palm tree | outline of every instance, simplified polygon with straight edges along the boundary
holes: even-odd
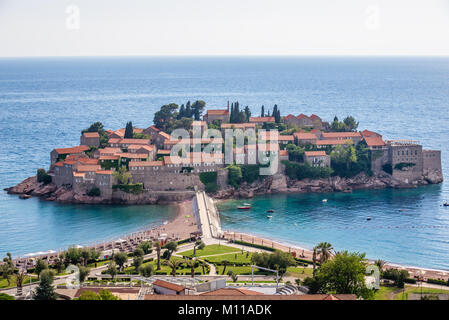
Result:
[[[196,249],[198,248],[200,250],[204,248],[205,247],[205,243],[201,240],[197,240],[194,244],[194,248],[193,255],[194,257],[196,254]]]
[[[160,270],[161,268],[160,257],[161,253],[161,249],[162,247],[160,241],[156,241],[154,244],[157,254],[157,270]]]
[[[172,271],[171,272],[173,277],[177,276],[176,275],[176,271],[178,267],[182,262],[181,260],[175,259],[172,259],[164,261],[164,264],[171,268]]]
[[[205,268],[207,264],[202,260],[198,260],[199,264],[202,268],[202,272],[204,276],[206,274],[205,272]]]
[[[17,290],[17,295],[20,296],[22,295],[22,290],[23,286],[26,276],[26,271],[25,269],[21,269],[15,274],[15,278]]]
[[[222,275],[224,275],[228,264],[230,262],[226,260],[223,260],[222,262],[224,267],[222,273]]]
[[[189,259],[191,260],[187,260],[186,263],[187,267],[190,268],[191,272],[191,277],[194,278],[195,274],[195,267],[197,263],[197,261],[193,259]]]
[[[317,247],[313,248],[313,255],[312,259],[313,265],[313,276],[315,276],[316,272],[316,263],[317,259],[316,258],[317,252],[317,248],[315,248]]]
[[[332,255],[332,251],[334,251],[334,249],[332,245],[330,243],[326,242],[321,242],[314,248],[317,250],[317,254],[319,254],[320,258],[320,264],[322,264],[329,260]]]
[[[376,259],[374,263],[379,269],[379,271],[383,271],[382,270],[386,263],[386,261],[379,259],[377,261]]]

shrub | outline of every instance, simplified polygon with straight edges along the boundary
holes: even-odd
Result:
[[[199,178],[200,176],[200,180],[205,186],[205,191],[208,193],[214,193],[218,190],[217,179],[217,173],[216,171],[214,172],[204,172],[200,173]]]
[[[114,190],[118,189],[124,192],[129,193],[135,194],[139,194],[143,192],[143,184],[141,183],[137,183],[135,184],[128,184],[114,185],[113,188]]]
[[[329,177],[332,173],[332,169],[328,167],[311,167],[308,163],[304,164],[295,163],[288,161],[281,161],[285,166],[285,170],[286,174],[290,179],[301,180],[306,178],[313,179],[325,178]]]
[[[39,182],[43,182],[44,184],[48,184],[52,181],[52,177],[43,169],[41,168],[37,170],[37,181]]]
[[[248,242],[238,240],[234,240],[232,241],[236,244],[238,244],[251,247],[262,249],[269,251],[275,251],[275,249],[274,248],[262,245],[250,243]]]
[[[240,184],[242,180],[242,171],[240,167],[236,165],[230,165],[227,167],[228,171],[228,184],[232,186],[236,189],[237,189]]]
[[[408,163],[403,162],[396,164],[394,167],[394,169],[399,170],[403,170],[404,168],[416,166],[415,165],[414,163]]]
[[[391,164],[386,164],[382,166],[382,170],[387,173],[391,175],[393,170]]]
[[[100,189],[98,187],[94,187],[88,191],[87,195],[92,197],[96,197],[100,196]]]
[[[427,283],[437,284],[441,285],[445,285],[448,286],[449,284],[449,282],[443,281],[445,280],[435,279],[429,278],[428,280],[427,278]]]

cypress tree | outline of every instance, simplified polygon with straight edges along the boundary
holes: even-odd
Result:
[[[264,117],[265,115],[264,109],[264,105],[262,105],[261,110],[261,117]]]
[[[177,119],[179,120],[180,119],[186,116],[185,113],[185,108],[184,104],[182,104],[179,111]]]
[[[124,137],[125,139],[129,139],[133,138],[133,128],[132,123],[131,121],[126,124],[126,125]]]
[[[249,122],[249,118],[251,117],[251,112],[248,106],[245,107],[245,112],[244,110],[246,117],[246,122]]]
[[[192,116],[191,104],[189,100],[186,104],[185,115],[185,117],[191,118]]]

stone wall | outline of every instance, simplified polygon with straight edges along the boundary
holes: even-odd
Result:
[[[375,150],[371,151],[371,171],[376,174],[382,173],[383,171],[383,166],[389,162],[388,155],[388,151],[389,150],[386,149],[382,150]]]
[[[441,151],[439,150],[423,150],[423,170],[425,171],[436,170],[441,172],[442,171],[441,164]]]

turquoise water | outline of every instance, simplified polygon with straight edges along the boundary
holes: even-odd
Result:
[[[341,118],[349,114],[360,120],[360,128],[379,131],[386,139],[407,138],[420,140],[425,147],[442,150],[444,175],[447,180],[449,145],[449,58],[373,58],[333,57],[313,58],[271,57],[193,58],[70,58],[0,59],[0,177],[0,188],[9,187],[34,174],[39,167],[49,167],[49,151],[56,147],[68,147],[79,143],[79,132],[93,122],[101,120],[107,128],[121,128],[131,119],[135,126],[146,127],[152,123],[154,113],[161,105],[172,102],[184,103],[188,100],[203,99],[209,108],[224,107],[227,101],[239,101],[242,106],[249,105],[254,114],[259,114],[261,105],[268,109],[277,104],[283,114],[315,113],[330,121],[336,114]],[[62,247],[120,235],[166,219],[170,214],[166,208],[148,206],[132,207],[71,206],[43,202],[35,199],[23,200],[0,191],[0,257],[9,251],[16,255]],[[366,215],[383,217],[391,225],[410,223],[442,224],[449,213],[438,207],[445,200],[449,200],[449,183],[420,189],[414,199],[407,190],[387,191],[361,197],[353,195],[334,195],[340,200],[337,211],[331,213],[310,195],[312,205],[296,204],[302,215],[309,216],[316,225],[356,228]],[[368,229],[354,232],[369,235],[370,241],[335,233],[335,239],[327,239],[339,248],[356,249],[394,261],[431,267],[449,267],[443,260],[449,261],[447,228],[431,230],[423,228],[414,239],[407,238],[412,232],[406,229],[383,230],[377,240],[378,231]],[[278,215],[268,225],[265,216],[255,217],[251,232],[262,233],[300,244],[313,244],[329,232],[316,229],[281,232],[292,227],[292,219],[278,220]],[[399,215],[391,198],[426,204]],[[275,197],[266,199],[290,207],[293,200]],[[413,246],[429,249],[432,254],[409,249]],[[247,230],[245,222],[232,225],[243,231]],[[229,227],[227,213],[223,211],[225,227]],[[289,214],[285,217],[295,217],[299,212]]]
[[[234,230],[258,235],[307,248],[311,248],[319,242],[326,241],[332,243],[336,250],[352,250],[366,253],[368,258],[380,258],[391,262],[409,265],[442,269],[449,269],[449,208],[442,207],[440,199],[441,186],[429,186],[408,190],[372,190],[356,191],[351,194],[344,193],[322,194],[297,194],[261,196],[248,200],[232,200],[219,203],[218,207],[221,216],[222,228],[229,230]],[[240,212],[236,207],[244,202],[252,204],[251,211]],[[271,219],[267,219],[267,209],[275,209]],[[328,198],[327,202],[321,201]]]

